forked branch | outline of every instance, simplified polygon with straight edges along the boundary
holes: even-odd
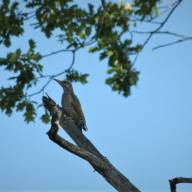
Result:
[[[96,148],[84,135],[76,126],[73,121],[68,115],[65,110],[57,105],[56,104],[50,97],[45,97],[44,95],[43,100],[43,102],[46,109],[48,109],[52,117],[51,126],[51,128],[48,133],[49,138],[55,143],[64,149],[68,151],[89,162],[94,169],[107,180],[107,182],[111,184],[117,191],[124,192],[139,192],[139,190],[121,173],[112,165],[108,159],[99,152]],[[60,136],[57,133],[59,126],[59,124],[69,135],[75,143],[75,144],[70,143]]]

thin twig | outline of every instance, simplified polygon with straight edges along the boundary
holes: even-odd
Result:
[[[51,53],[43,55],[42,58],[43,58],[55,55],[59,53],[66,52],[72,52],[76,49],[68,50],[70,49],[62,49],[60,50],[51,52]]]
[[[160,27],[158,27],[153,31],[152,31],[146,40],[143,45],[144,48],[146,44],[147,44],[154,34],[161,30],[161,29],[166,23],[170,17],[173,13],[174,11],[182,1],[183,0],[179,0],[171,10],[167,16],[164,20],[159,26]]]
[[[165,24],[166,24],[168,20],[171,16],[175,10],[183,0],[179,0],[176,2],[175,3],[173,7],[168,14],[161,24],[153,31],[151,31],[149,35],[145,41],[144,42],[142,46],[142,51],[144,48],[151,39],[154,34],[155,34],[162,29]],[[133,62],[133,66],[135,64],[138,58],[139,54],[140,53],[138,53],[135,58]]]
[[[183,38],[189,38],[187,36],[179,34],[174,32],[166,31],[157,31],[156,34],[163,34],[164,36],[164,34],[173,36]],[[153,33],[153,31],[140,31],[132,30],[134,31],[130,31],[133,33],[147,35],[151,33]]]
[[[53,79],[51,78],[49,79],[48,80],[45,84],[44,84],[40,90],[29,95],[27,96],[29,97],[33,97],[31,96],[37,95],[44,91],[44,90],[48,85],[51,81]]]
[[[144,23],[142,22],[146,23],[158,25],[162,23],[158,21],[149,20],[151,21],[148,20],[145,20],[145,19],[141,21],[141,19],[139,18],[129,18],[129,22],[134,22],[132,23],[139,22]]]
[[[72,60],[71,64],[66,71],[71,71],[71,70],[75,63],[76,53],[76,51],[73,51],[72,54]]]
[[[187,38],[187,36],[184,36],[184,35],[173,32],[167,31],[158,31],[157,34],[165,34],[177,37],[183,38]]]
[[[187,38],[179,39],[179,40],[164,44],[160,45],[157,46],[152,49],[153,50],[157,50],[157,49],[165,47],[174,45],[185,41],[192,40],[192,37]]]
[[[71,70],[73,67],[75,63],[76,50],[71,51],[72,53],[72,60],[70,66],[66,69],[60,72],[53,75],[46,75],[38,77],[40,78],[48,78],[47,82],[41,87],[41,89],[27,96],[30,97],[31,97],[39,94],[43,92],[44,92],[45,89],[54,78],[62,75],[70,71],[71,71]]]

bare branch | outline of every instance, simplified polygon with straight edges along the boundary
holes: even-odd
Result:
[[[165,44],[159,45],[153,48],[152,50],[157,50],[157,49],[165,47],[174,45],[180,43],[190,40],[192,40],[192,37],[187,37],[189,38],[185,38],[181,39],[171,42]]]
[[[192,37],[190,37],[180,34],[174,32],[166,31],[158,31],[157,30],[156,35],[160,34],[173,36],[174,37],[178,37],[183,39],[179,39],[175,41],[160,45],[157,46],[152,49],[153,50],[154,50],[165,47],[175,45],[175,44],[190,40],[192,40]],[[153,33],[153,31],[130,31],[133,33],[147,35]]]
[[[60,72],[53,75],[43,75],[39,77],[38,78],[38,79],[43,78],[48,78],[47,82],[40,88],[41,89],[27,96],[30,97],[31,97],[39,94],[43,92],[44,92],[45,89],[54,78],[62,75],[70,71],[71,71],[71,70],[73,67],[75,63],[76,53],[77,50],[70,50],[70,51],[72,54],[72,60],[70,66],[66,69]],[[57,51],[57,53],[55,52],[51,52],[53,53],[49,54],[49,56],[53,55],[59,53],[59,51]]]
[[[155,34],[164,34],[173,36],[182,38],[186,38],[187,36],[173,32],[167,31],[159,31]]]
[[[176,2],[175,3],[173,7],[165,18],[161,23],[155,30],[150,32],[149,36],[147,38],[144,42],[142,46],[142,51],[144,48],[151,39],[153,35],[160,31],[167,22],[168,20],[179,5],[183,0],[179,0]],[[139,53],[138,53],[135,58],[133,62],[133,66],[135,64],[139,55]]]
[[[44,91],[47,86],[48,86],[52,79],[53,78],[49,78],[47,82],[44,84],[40,90],[29,95],[27,96],[30,97],[31,97],[39,94]]]
[[[170,18],[174,11],[179,5],[182,1],[183,0],[178,0],[177,2],[171,10],[167,16],[164,20],[155,30],[151,32],[147,39],[145,41],[143,45],[144,48],[146,44],[147,44],[154,34],[161,30],[161,29],[167,22],[169,18]]]
[[[26,96],[31,97],[39,94],[43,92],[44,92],[45,89],[54,78],[64,74],[70,71],[73,67],[75,63],[76,56],[76,52],[81,48],[81,46],[73,49],[63,49],[56,51],[54,51],[50,53],[43,55],[42,54],[42,58],[44,58],[58,54],[63,52],[67,52],[72,53],[72,59],[71,63],[68,68],[64,70],[61,72],[57,73],[53,75],[42,75],[38,77],[37,78],[37,79],[48,78],[47,82],[40,88],[41,89],[31,94],[30,94]],[[88,46],[94,43],[96,41],[91,40],[87,42],[85,41],[82,46],[82,47],[84,46]]]
[[[164,34],[176,37],[184,38],[188,38],[188,36],[187,36],[173,32],[167,31],[160,31],[156,32],[157,36],[159,34],[166,35]],[[134,31],[130,31],[133,33],[147,35],[153,33],[153,31],[140,31],[132,30]]]
[[[72,54],[72,59],[71,64],[66,71],[71,71],[71,70],[73,67],[75,63],[76,53],[76,51],[73,51]],[[58,76],[58,75],[57,74],[57,76]]]
[[[43,55],[42,58],[43,58],[55,55],[56,54],[64,52],[72,52],[76,49],[71,50],[67,49],[60,49],[62,50],[55,51],[48,54]]]
[[[192,183],[192,178],[177,177],[169,180],[171,192],[176,192],[176,185],[180,183]]]

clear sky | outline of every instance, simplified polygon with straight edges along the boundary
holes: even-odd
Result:
[[[192,100],[192,45],[191,41],[154,51],[151,50],[153,46],[173,40],[165,36],[155,36],[139,57],[136,66],[141,72],[137,87],[132,89],[132,96],[125,98],[112,91],[104,82],[106,75],[106,62],[100,62],[97,55],[87,54],[86,50],[78,53],[75,67],[82,72],[90,73],[89,83],[83,86],[78,83],[74,85],[75,91],[81,101],[89,130],[85,134],[112,163],[121,171],[142,191],[169,191],[168,179],[178,176],[192,177],[192,155],[191,151],[192,141]],[[39,120],[28,125],[24,123],[21,113],[14,114],[9,118],[1,113],[0,118],[0,191],[13,190],[19,191],[24,190],[38,190],[87,191],[114,191],[111,186],[84,161],[57,146],[48,139],[46,132],[50,125],[45,125]],[[192,1],[184,0],[163,29],[191,36],[192,32],[191,20],[192,16]],[[31,32],[27,26],[25,38],[16,40],[13,48],[26,47],[27,39],[34,38],[38,43],[38,50],[45,54],[60,48],[58,44],[53,40],[48,41],[37,32]],[[47,58],[42,61],[45,66],[46,74],[62,71],[70,64],[70,55],[61,54]],[[62,90],[55,82],[51,82],[45,91],[60,104]],[[7,73],[1,69],[0,85],[6,84]],[[179,189],[187,188],[192,192],[192,185],[181,185]],[[61,129],[59,133],[68,139],[66,134]],[[0,47],[1,54],[6,54],[4,48]],[[42,94],[36,97],[41,101]],[[38,90],[37,86],[34,90]]]

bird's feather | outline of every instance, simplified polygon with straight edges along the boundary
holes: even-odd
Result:
[[[86,123],[85,122],[85,118],[82,110],[80,102],[76,95],[74,93],[73,97],[73,101],[72,99],[71,104],[74,109],[79,116],[82,120],[85,125]]]

